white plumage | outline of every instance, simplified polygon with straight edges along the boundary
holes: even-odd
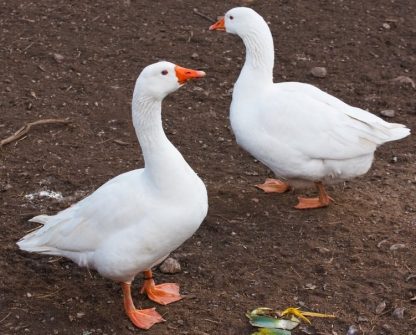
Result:
[[[132,102],[133,121],[145,160],[145,168],[124,173],[112,179],[97,189],[94,193],[68,208],[54,215],[41,215],[34,217],[29,221],[44,224],[41,228],[23,237],[17,244],[22,250],[66,257],[80,265],[95,269],[102,275],[115,281],[129,284],[139,272],[150,270],[152,266],[158,264],[195,232],[207,214],[208,205],[205,185],[167,138],[162,128],[161,113],[161,101],[168,94],[176,90],[189,78],[205,76],[205,72],[184,69],[167,62],[159,62],[145,68],[137,79]],[[135,324],[143,329],[157,321],[150,324]],[[134,323],[133,317],[129,315]]]
[[[270,168],[276,176],[292,186],[313,183],[334,183],[355,177],[366,173],[372,164],[374,152],[379,145],[406,137],[411,132],[404,125],[387,122],[371,113],[349,105],[312,85],[294,82],[273,83],[274,50],[273,41],[269,27],[262,17],[250,8],[234,8],[227,12],[224,18],[209,28],[223,30],[241,36],[246,48],[246,59],[240,75],[234,87],[230,113],[231,125],[237,141],[242,147]],[[269,181],[259,187],[269,191],[273,190],[273,181]],[[304,208],[322,207],[315,204]]]

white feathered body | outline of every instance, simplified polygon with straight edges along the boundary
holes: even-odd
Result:
[[[235,85],[230,112],[231,125],[238,144],[271,169],[277,177],[289,181],[291,185],[300,186],[316,181],[331,183],[343,181],[366,173],[371,166],[376,148],[383,143],[403,138],[409,134],[409,129],[399,124],[389,123],[366,111],[351,106],[311,85],[295,82],[289,82],[264,85],[258,90],[255,84],[244,85],[244,76]]]
[[[186,162],[183,157],[167,138],[163,130],[161,115],[161,102],[164,96],[180,87],[173,63],[161,62],[144,68],[136,83],[132,104],[133,123],[141,146],[145,162],[145,168],[131,171],[120,175],[107,182],[90,195],[72,206],[52,216],[41,215],[29,220],[43,224],[41,228],[23,237],[17,244],[22,250],[66,257],[80,265],[95,269],[103,276],[120,282],[131,282],[138,272],[147,270],[159,263],[191,236],[198,228],[207,214],[208,204],[206,187],[202,181]]]
[[[41,215],[29,220],[45,224],[42,228],[24,237],[18,244],[22,250],[68,257],[79,265],[95,269],[103,276],[118,281],[131,281],[137,273],[149,269],[160,262],[192,235],[197,230],[207,213],[207,194],[204,184],[189,167],[187,179],[182,178],[180,188],[171,189],[170,192],[156,190],[146,175],[145,169],[131,171],[115,177],[103,185],[92,194],[69,208],[64,210],[53,216]]]
[[[353,107],[312,85],[296,82],[273,83],[274,50],[273,39],[269,26],[261,16],[253,10],[245,7],[230,9],[223,18],[226,31],[241,36],[246,48],[246,60],[234,88],[230,112],[231,125],[237,141],[243,148],[271,169],[278,178],[285,179],[293,186],[308,184],[314,182],[334,183],[355,177],[366,173],[372,164],[374,152],[379,145],[406,137],[411,132],[404,125],[389,123],[374,115],[361,109]]]

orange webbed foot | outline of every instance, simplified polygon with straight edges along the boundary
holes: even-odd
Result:
[[[129,318],[132,323],[137,327],[143,329],[150,329],[154,324],[165,321],[159,313],[153,308],[146,309],[140,310],[135,307],[132,299],[131,292],[131,283],[121,283],[122,288],[123,292],[123,296],[125,312]]]
[[[254,186],[262,190],[267,193],[283,193],[289,190],[290,188],[289,184],[286,183],[280,180],[275,179],[267,178],[263,184],[258,184]]]
[[[331,200],[332,202],[334,201],[326,192],[322,183],[320,182],[316,182],[315,184],[319,192],[319,197],[309,198],[302,197],[298,197],[299,202],[298,203],[294,208],[299,209],[310,209],[326,207],[330,204]]]
[[[180,300],[183,298],[179,292],[179,285],[175,283],[167,283],[156,285],[153,279],[152,280],[152,275],[151,271],[145,271],[145,281],[143,286],[140,291],[140,293],[146,293],[149,299],[162,305],[166,305]]]
[[[163,322],[165,321],[162,317],[155,309],[156,308],[151,308],[147,309],[138,310],[140,309],[134,309],[126,311],[126,313],[133,324],[137,327],[143,329],[150,329],[153,325],[157,323]]]
[[[328,196],[328,201],[323,201],[318,197],[312,198],[298,197],[298,204],[293,208],[300,209],[310,209],[327,207],[333,199],[329,197]]]

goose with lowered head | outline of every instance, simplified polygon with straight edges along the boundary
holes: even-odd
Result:
[[[410,130],[403,125],[388,122],[364,110],[351,106],[310,84],[295,82],[273,83],[274,51],[273,40],[270,29],[264,19],[251,8],[237,7],[228,11],[223,18],[211,26],[209,30],[222,30],[237,35],[243,40],[246,50],[246,59],[240,74],[234,86],[230,111],[230,122],[238,144],[257,159],[270,168],[278,179],[266,179],[265,183],[256,186],[267,192],[285,192],[292,186],[297,186],[315,184],[320,196],[314,198],[299,197],[299,201],[295,208],[302,209],[316,208],[328,206],[332,200],[325,190],[324,185],[343,181],[366,173],[371,166],[376,148],[383,143],[401,139],[409,135]]]
[[[144,329],[150,328],[153,324],[164,321],[160,314],[153,308],[138,310],[133,303],[131,293],[131,284],[137,274],[144,271],[144,284],[140,293],[146,293],[151,300],[164,305],[181,299],[178,285],[173,283],[154,285],[151,268],[161,262],[196,231],[207,214],[208,205],[205,185],[166,136],[162,127],[161,110],[162,99],[183,85],[188,79],[206,76],[204,72],[183,68],[165,61],[146,66],[136,81],[132,102],[132,114],[134,127],[144,156],[145,167],[124,173],[108,181],[89,196],[70,207],[54,215],[40,215],[29,220],[44,225],[24,237],[17,243],[21,250],[67,257],[79,265],[97,270],[102,276],[121,283],[124,299],[124,308],[127,315],[135,326]]]

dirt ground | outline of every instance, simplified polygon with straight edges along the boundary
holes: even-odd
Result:
[[[68,260],[19,252],[14,243],[34,226],[26,220],[39,213],[55,213],[85,196],[112,177],[144,165],[131,122],[130,103],[133,86],[139,71],[148,64],[163,59],[185,66],[202,69],[208,74],[205,79],[190,83],[164,102],[164,125],[168,136],[206,183],[209,193],[210,212],[196,234],[172,255],[180,261],[183,271],[172,276],[155,271],[157,282],[176,281],[188,298],[158,310],[168,321],[153,327],[147,334],[244,335],[254,331],[244,316],[246,311],[261,306],[280,308],[299,306],[307,310],[336,313],[337,319],[314,319],[312,328],[297,329],[293,334],[346,334],[349,326],[355,325],[361,334],[416,335],[416,262],[415,251],[416,207],[415,141],[412,137],[382,146],[377,152],[374,166],[366,176],[329,189],[337,203],[326,209],[300,212],[292,208],[302,191],[280,195],[263,194],[252,186],[272,174],[237,146],[229,126],[228,114],[231,90],[242,66],[245,51],[241,40],[229,34],[208,31],[209,21],[193,12],[194,8],[214,19],[236,5],[249,4],[270,22],[276,46],[275,81],[291,80],[312,83],[352,104],[379,114],[381,110],[394,109],[395,117],[387,119],[416,129],[416,102],[413,84],[393,80],[401,75],[416,80],[416,3],[411,0],[330,1],[326,0],[272,1],[125,1],[3,0],[0,13],[0,139],[6,138],[27,122],[48,118],[70,118],[71,125],[36,125],[24,138],[3,147],[0,153],[0,330],[0,334],[139,334],[123,313],[120,286],[75,265]],[[136,278],[134,299],[140,307],[155,306],[137,293],[142,278]],[[327,77],[321,79],[310,76],[310,68],[323,65],[328,71]],[[42,191],[62,192],[62,200],[27,195]],[[403,319],[391,314],[397,308],[405,308]]]

